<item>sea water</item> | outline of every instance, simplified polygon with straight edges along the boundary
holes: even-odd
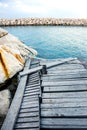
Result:
[[[41,58],[52,59],[60,58],[77,57],[82,58],[86,60],[87,60],[87,27],[68,26],[15,26],[11,27],[11,26],[9,27],[2,27],[5,29],[10,33],[16,36],[23,42],[27,45],[37,50],[38,54],[37,56]]]

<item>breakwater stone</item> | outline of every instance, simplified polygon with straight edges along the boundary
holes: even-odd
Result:
[[[87,19],[77,19],[63,18],[65,19],[58,18],[60,19],[56,18],[21,18],[17,19],[0,19],[0,26],[21,26],[25,25],[23,26],[29,25],[33,25],[31,26],[36,25],[57,25],[72,26],[87,26]]]

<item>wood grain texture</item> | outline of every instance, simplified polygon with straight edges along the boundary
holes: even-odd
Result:
[[[42,118],[41,123],[41,128],[49,128],[54,129],[54,128],[58,129],[63,128],[63,129],[67,128],[72,129],[70,128],[78,129],[79,127],[79,129],[83,128],[87,128],[87,124],[86,121],[87,123],[87,118]]]

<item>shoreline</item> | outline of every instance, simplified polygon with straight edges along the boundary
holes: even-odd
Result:
[[[59,19],[61,18],[57,19],[59,18],[27,18],[13,19],[2,19],[4,18],[0,19],[0,26],[87,26],[87,19],[77,19],[63,18]]]

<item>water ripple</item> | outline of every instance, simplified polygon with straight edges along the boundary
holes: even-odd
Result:
[[[21,26],[17,27],[3,27],[11,33],[18,37],[22,41],[26,44],[33,47],[34,48],[38,51],[38,57],[50,59],[62,58],[73,57],[78,57],[83,58],[87,60],[87,27],[75,27],[57,26]]]

